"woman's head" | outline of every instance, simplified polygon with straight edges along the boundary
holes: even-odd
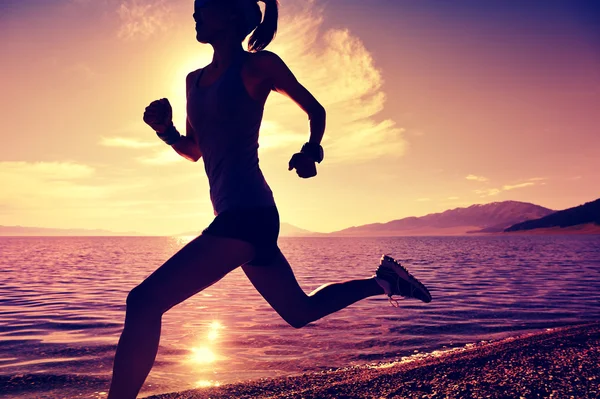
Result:
[[[278,13],[278,0],[262,0],[265,4],[265,14],[263,19],[261,10],[256,0],[195,0],[193,16],[196,22],[197,40],[203,43],[211,43],[216,39],[230,34],[237,40],[242,41],[253,31],[248,44],[248,49],[254,52],[262,50],[272,41],[277,31]]]

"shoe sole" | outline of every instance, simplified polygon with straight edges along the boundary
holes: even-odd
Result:
[[[413,296],[409,296],[420,300],[426,303],[431,302],[432,298],[430,293],[428,289],[403,266],[399,263],[393,258],[387,255],[383,255],[381,259],[381,267],[389,270],[393,272],[413,287],[417,289],[423,294],[424,298],[421,298]]]

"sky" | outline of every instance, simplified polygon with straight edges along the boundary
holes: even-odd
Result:
[[[356,225],[422,215],[475,204],[509,200],[530,202],[560,211],[600,197],[600,8],[591,1],[433,0],[280,0],[279,33],[267,49],[278,54],[301,82],[327,110],[327,125],[323,142],[325,157],[315,178],[301,179],[287,168],[289,159],[309,137],[308,116],[288,98],[274,91],[266,103],[259,144],[260,166],[274,194],[282,221],[313,231],[328,232]],[[192,0],[3,0],[0,4],[0,75],[2,80],[0,170],[0,225],[101,229],[163,235],[202,230],[214,219],[203,162],[189,162],[160,140],[142,118],[146,105],[166,96],[173,106],[175,127],[185,132],[185,75],[210,63],[213,47],[195,41]]]

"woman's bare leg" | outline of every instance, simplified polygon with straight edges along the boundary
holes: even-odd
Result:
[[[384,294],[383,288],[372,278],[351,280],[344,282],[325,284],[308,295],[301,289],[288,262],[281,251],[270,265],[258,266],[247,264],[241,267],[253,285],[265,299],[285,321],[295,328],[300,328],[311,322],[344,308],[367,297]]]
[[[124,329],[119,340],[114,360],[112,380],[107,399],[135,399],[152,367],[157,353],[160,337],[162,315],[169,309],[193,295],[215,283],[237,267],[247,262],[254,257],[254,249],[251,244],[235,239],[201,235],[188,243],[172,257],[128,294]]]

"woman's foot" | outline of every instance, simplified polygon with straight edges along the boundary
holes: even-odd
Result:
[[[397,306],[398,304],[396,300],[391,297],[397,295],[407,298],[415,298],[427,303],[431,302],[432,298],[427,288],[422,283],[409,273],[407,269],[401,265],[398,261],[387,255],[383,255],[379,266],[376,272],[375,279],[384,290],[385,293],[389,298],[392,305]]]

